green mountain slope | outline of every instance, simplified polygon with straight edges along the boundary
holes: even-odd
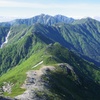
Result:
[[[10,32],[11,30],[10,36],[8,38],[8,44],[11,44],[19,40],[30,31],[31,33],[31,28],[33,28],[34,26],[33,33],[34,31],[38,32],[37,31],[43,34],[48,38],[56,42],[58,42],[62,45],[68,48],[68,49],[73,51],[89,61],[93,62],[97,65],[100,65],[100,52],[99,54],[100,46],[100,39],[99,41],[100,35],[100,22],[90,18],[87,18],[79,20],[76,20],[70,21],[73,20],[64,16],[58,15],[53,17],[51,16],[42,14],[34,17],[30,19],[21,19],[13,21],[9,23],[2,23],[1,25],[9,28],[10,26]],[[1,35],[1,43],[4,42],[5,38],[6,35],[3,34],[7,34],[8,30],[6,32],[2,30]],[[49,18],[49,22],[48,20]],[[49,23],[50,21],[50,25]]]
[[[27,30],[29,30],[25,32],[23,38],[19,39],[18,40],[19,36],[20,33],[14,35],[18,35],[16,37],[16,39],[18,39],[16,42],[13,35],[13,39],[12,37],[11,40],[9,39],[8,45],[1,49],[0,50],[0,75],[6,72],[7,72],[7,70],[11,69],[11,68],[20,63],[24,60],[25,60],[29,57],[30,57],[31,54],[39,50],[44,47],[44,46],[48,44],[53,43],[53,41],[49,39],[41,34],[40,34],[37,32],[32,32],[33,27],[30,27],[30,30],[28,26]],[[13,34],[12,32],[11,36]]]
[[[57,24],[53,26],[47,26],[40,24],[41,25],[37,25],[33,26],[35,27],[34,31],[38,31],[40,32],[51,39],[55,41],[60,43],[62,45],[66,47],[70,50],[74,51],[74,52],[79,54],[85,58],[91,61],[91,63],[94,59],[95,64],[96,64],[100,65],[100,64],[97,63],[100,62],[100,51],[99,53],[100,47],[100,42],[99,38],[100,36],[100,32],[99,25],[100,27],[100,22],[97,21],[92,19],[84,19],[85,21],[86,22],[82,21],[81,23],[81,20],[75,23],[71,24]]]
[[[11,26],[7,23],[2,23],[0,28],[1,44],[4,42],[8,32],[10,31],[10,34],[8,38],[8,42],[0,49],[0,95],[5,96],[9,96],[13,98],[22,99],[24,98],[32,100],[36,99],[43,100],[99,100],[100,98],[100,51],[99,53],[100,47],[100,42],[99,38],[100,36],[100,32],[99,25],[100,27],[100,22],[97,21],[90,18],[86,18],[88,19],[77,20],[72,23],[72,21],[70,24],[60,23],[56,22],[51,25],[53,23],[46,25],[44,25],[39,23],[33,24],[33,22],[29,23],[29,21],[26,25],[26,20],[19,20],[18,24],[11,24]],[[61,21],[67,20],[68,19],[63,19],[63,17],[59,15],[60,16],[54,16],[60,19],[61,17]],[[92,63],[98,64],[98,67]],[[80,58],[82,57],[85,58],[85,59]],[[48,20],[48,16],[46,16],[47,18]],[[84,60],[88,59],[88,61]],[[92,62],[87,62],[90,61]]]
[[[24,92],[26,90],[22,88],[21,87],[24,82],[26,78],[26,72],[30,70],[40,70],[41,67],[45,65],[45,66],[52,65],[50,66],[55,66],[55,70],[53,71],[48,71],[47,69],[47,73],[42,75],[43,82],[47,85],[43,87],[45,88],[43,91],[39,90],[35,90],[36,92],[36,98],[42,98],[39,100],[41,100],[44,98],[47,100],[53,100],[53,98],[60,100],[70,100],[68,99],[75,100],[85,100],[83,99],[90,100],[99,100],[100,96],[99,97],[100,89],[100,72],[98,68],[97,70],[97,67],[83,60],[79,57],[77,56],[73,53],[61,46],[60,44],[56,43],[55,44],[51,44],[34,53],[26,60],[21,63],[5,74],[0,77],[0,86],[2,86],[5,84],[2,82],[6,82],[10,84],[13,84],[11,93],[4,93],[4,95],[13,97],[18,95]],[[40,65],[35,68],[32,67],[37,64],[39,62],[40,62],[43,61],[42,65]]]
[[[100,54],[99,52],[100,48],[99,44],[100,46],[99,36],[100,38],[100,31],[99,29],[100,23],[94,20],[91,19],[82,24],[77,24],[69,26],[63,26],[63,33],[62,31],[63,36],[65,39],[67,41],[75,47],[76,49],[75,51],[80,53],[81,54],[86,56],[92,59],[94,59],[99,62],[100,60]]]

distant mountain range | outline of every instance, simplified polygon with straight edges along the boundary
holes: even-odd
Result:
[[[28,24],[37,23],[35,22],[45,24],[51,24],[49,23],[53,24],[58,22],[62,22],[65,21],[67,23],[71,22],[75,19],[71,18],[69,18],[65,16],[61,15],[49,16],[51,15],[40,14],[42,15],[38,15],[32,18],[24,19],[20,19],[16,20],[17,24],[25,23]],[[8,22],[12,20],[16,19],[18,18],[10,17],[6,17],[0,16],[0,22]],[[42,20],[43,19],[45,20]],[[31,21],[28,21],[29,20]]]
[[[39,23],[49,25],[55,24],[61,22],[59,23],[63,22],[66,23],[70,23],[74,21],[74,19],[73,18],[69,18],[65,16],[59,15],[53,16],[42,14],[37,16],[36,16],[32,18],[26,19],[18,19],[14,21],[16,22],[12,22],[12,24],[17,25],[24,24],[28,25],[32,25],[36,23]]]
[[[12,20],[19,19],[18,17],[9,17],[9,16],[7,16],[5,17],[5,16],[0,16],[0,22],[9,22],[9,21],[12,21]],[[93,17],[93,19],[97,20],[97,21],[100,21],[100,17],[98,16]],[[52,16],[51,17],[55,17],[56,18],[56,16],[59,16],[59,17],[61,19],[62,16],[64,17],[67,17],[59,14],[58,15]],[[50,15],[41,14],[41,15],[50,16]],[[77,19],[73,17],[72,19]],[[25,19],[25,18],[21,18],[21,19]],[[27,18],[27,19],[31,19],[31,18]],[[40,15],[37,15],[37,16],[40,16]],[[68,16],[67,18],[69,18]],[[35,17],[36,17],[36,16]],[[78,19],[78,18],[77,18]],[[80,18],[79,19],[80,19]]]
[[[52,16],[43,14],[27,19],[18,19],[8,22],[0,23],[0,47],[1,45],[0,54],[0,95],[5,96],[10,96],[10,97],[22,100],[29,100],[27,99],[34,100],[76,100],[99,100],[100,98],[100,42],[100,22],[94,19],[90,18],[85,18],[77,20],[61,15]]]
[[[34,27],[33,31],[37,31],[51,39],[55,41],[56,42],[58,42],[69,49],[80,55],[84,58],[90,61],[95,63],[95,64],[99,65],[100,59],[100,51],[99,53],[100,47],[100,39],[99,41],[100,35],[100,22],[91,18],[86,18],[78,20],[72,19],[74,18],[69,18],[65,16],[59,15],[53,16],[55,17],[48,15],[43,14],[36,16],[32,18],[26,19],[17,19],[10,22],[0,23],[1,26],[3,26],[1,30],[1,37],[0,41],[1,45],[5,40],[5,37],[10,28],[11,29],[11,33],[9,37],[9,41],[11,44],[10,39],[11,37],[15,35],[18,34],[19,31],[23,31],[23,27],[27,27],[24,25],[29,25],[27,26],[33,25]],[[16,28],[20,30],[13,29]],[[17,31],[16,33],[14,32],[15,30]],[[19,37],[21,35],[20,33]],[[17,38],[16,36],[16,38],[15,41]],[[12,35],[13,33],[14,35]],[[20,37],[19,38],[20,40]]]

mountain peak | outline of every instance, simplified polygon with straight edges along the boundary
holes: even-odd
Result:
[[[85,18],[79,19],[74,21],[73,24],[81,24],[88,23],[93,22],[91,23],[95,22],[99,22],[98,21],[90,17]]]
[[[20,19],[14,20],[16,21],[12,24],[17,25],[24,24],[28,25],[32,25],[36,23],[39,23],[48,25],[52,25],[58,23],[63,23],[61,22],[66,23],[68,24],[73,22],[75,20],[73,18],[69,18],[65,16],[58,14],[60,15],[52,16],[44,14],[39,14],[41,15],[38,15],[28,19]]]

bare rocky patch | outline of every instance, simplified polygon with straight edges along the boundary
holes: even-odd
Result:
[[[27,72],[27,78],[21,88],[25,88],[27,90],[22,94],[20,95],[15,97],[16,99],[21,100],[46,100],[45,97],[42,98],[37,95],[38,92],[41,92],[45,90],[46,92],[46,87],[48,87],[48,83],[45,82],[42,76],[47,74],[49,70],[50,71],[56,70],[55,69],[55,67],[51,66],[44,66],[39,70],[31,70]]]
[[[13,84],[9,82],[7,83],[8,82],[4,82],[4,85],[2,87],[3,92],[8,92],[10,94],[12,90]]]

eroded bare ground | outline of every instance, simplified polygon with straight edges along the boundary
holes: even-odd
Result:
[[[26,78],[24,85],[23,83],[22,88],[25,88],[26,90],[23,94],[15,97],[16,99],[21,100],[45,100],[45,98],[41,98],[37,96],[37,92],[40,91],[38,92],[42,91],[41,92],[45,90],[46,90],[46,85],[48,88],[48,84],[45,82],[44,81],[42,77],[44,75],[49,71],[51,71],[55,70],[55,67],[51,66],[44,66],[39,70],[31,70],[27,72],[27,80]]]

